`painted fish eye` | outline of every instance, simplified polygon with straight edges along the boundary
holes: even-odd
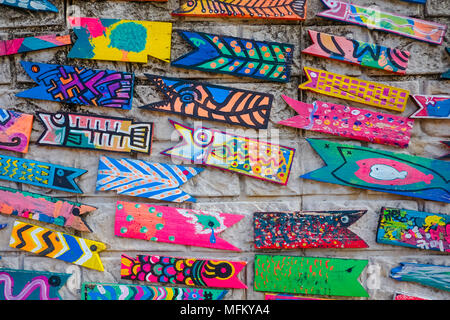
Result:
[[[347,224],[349,221],[350,220],[348,216],[344,215],[346,216],[342,216],[340,219],[343,224]]]
[[[186,92],[182,94],[180,98],[182,102],[186,103],[190,103],[195,101],[195,97],[193,93],[187,92]]]
[[[197,128],[193,134],[193,137],[194,143],[201,147],[204,147],[208,145],[212,142],[213,138],[213,135],[211,131],[203,128]]]
[[[61,284],[61,280],[59,276],[51,276],[48,278],[48,282],[51,286],[56,287],[60,285]]]
[[[63,114],[59,113],[56,114],[52,116],[52,121],[56,124],[63,125],[65,121],[65,118]]]

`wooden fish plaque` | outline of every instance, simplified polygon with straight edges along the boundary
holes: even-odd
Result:
[[[164,287],[158,286],[149,286],[128,284],[108,283],[102,283],[86,282],[82,284],[81,293],[81,299],[84,300],[153,300],[222,300],[229,290],[198,288]]]
[[[70,35],[59,36],[55,34],[50,35],[36,36],[31,37],[19,38],[8,40],[0,40],[0,56],[12,55],[16,54],[58,47],[70,45],[72,43],[71,40]]]
[[[328,8],[328,10],[318,13],[317,16],[329,19],[336,20],[369,28],[372,30],[379,30],[396,34],[406,37],[435,44],[442,44],[447,27],[446,25],[422,20],[414,18],[402,16],[381,11],[375,8],[365,7],[337,0],[322,0],[323,4]]]
[[[306,139],[325,162],[326,166],[300,176],[301,178],[378,191],[450,203],[450,163],[440,160],[425,158],[364,147],[342,144],[319,139]]]
[[[103,243],[74,236],[16,220],[14,224],[9,243],[10,247],[36,254],[40,256],[52,258],[68,262],[88,268],[100,271],[104,271],[103,265],[98,252],[104,251],[107,247]]]
[[[175,202],[195,201],[197,200],[179,188],[179,187],[204,170],[203,168],[188,167],[180,165],[175,165],[160,163],[152,163],[140,160],[130,159],[115,159],[102,156],[99,161],[96,189],[98,191],[115,190],[118,194],[139,197]]]
[[[38,86],[16,94],[17,97],[43,100],[54,101],[62,103],[96,106],[130,110],[132,106],[133,91],[134,83],[134,74],[110,70],[97,70],[80,67],[40,63],[21,61],[21,65],[27,73],[38,85]]]
[[[40,187],[44,187],[68,192],[79,193],[83,193],[77,184],[74,179],[82,175],[87,172],[87,170],[69,167],[65,167],[60,165],[38,161],[30,159],[12,157],[4,155],[0,155],[0,180],[4,180],[28,184]]]
[[[172,23],[164,22],[129,20],[112,19],[77,17],[69,17],[68,21],[78,38],[68,56],[70,58],[89,59],[115,61],[146,63],[148,62],[148,55],[166,62],[170,62],[172,31]]]
[[[305,20],[306,16],[306,0],[287,0],[282,2],[271,0],[254,1],[254,2],[238,0],[233,1],[221,0],[188,0],[172,13],[173,16],[225,18],[255,19],[276,20]]]
[[[185,160],[189,160],[194,163],[199,163],[218,168],[246,175],[250,177],[284,185],[287,184],[295,151],[295,149],[267,142],[236,135],[214,129],[211,129],[203,127],[191,128],[171,120],[169,120],[182,137],[181,142],[174,146],[161,152],[161,154]]]
[[[255,212],[253,217],[254,219],[254,245],[256,249],[296,249],[319,248],[364,248],[368,247],[366,242],[347,228],[363,216],[368,210],[343,210],[341,211],[315,211],[293,212]]]
[[[141,106],[142,109],[158,111],[189,116],[194,118],[215,121],[257,129],[266,129],[268,124],[273,100],[272,94],[215,85],[209,83],[150,75],[146,74],[151,83],[156,86],[158,90],[164,94],[165,100]]]
[[[97,150],[101,150],[113,152],[130,153],[135,152],[139,153],[150,154],[153,134],[153,123],[147,122],[136,122],[132,119],[102,116],[89,114],[73,113],[62,112],[56,113],[37,112],[37,117],[44,126],[44,131],[39,138],[37,144],[42,145]]]
[[[376,240],[378,243],[402,246],[450,253],[450,215],[416,211],[412,210],[382,207],[381,212]]]
[[[185,31],[181,30],[177,32],[195,49],[171,62],[171,65],[183,68],[216,73],[227,74],[235,76],[248,77],[270,81],[279,82],[288,82],[290,79],[290,70],[293,58],[294,46],[287,43],[260,41],[229,36],[190,31]]]
[[[138,255],[136,259],[122,254],[121,267],[121,279],[146,281],[148,282],[192,286],[224,288],[246,289],[248,287],[236,277],[246,265],[245,261],[208,260],[189,258],[181,258],[164,256],[148,255]]]
[[[95,207],[91,206],[63,199],[54,198],[49,196],[28,192],[0,186],[0,213],[6,215],[13,217],[21,217],[69,228],[83,232],[91,232],[90,228],[83,219],[84,215],[98,209]]]
[[[450,291],[450,267],[442,265],[423,264],[415,263],[402,262],[396,267],[392,269],[391,268],[390,277],[399,281],[405,281],[418,283],[426,286],[430,286],[441,290]]]
[[[368,260],[313,257],[295,256],[267,255],[261,255],[257,254],[255,257],[254,291],[274,292],[300,294],[363,297],[369,296],[363,286],[358,282],[358,278],[368,263]]]
[[[370,81],[362,80],[356,78],[343,75],[309,67],[303,67],[308,80],[299,86],[300,89],[308,90],[322,94],[347,100],[377,107],[401,112],[405,110],[407,101],[409,96],[409,91],[407,90]]]
[[[116,205],[115,224],[115,236],[122,237],[193,246],[235,251],[240,251],[240,249],[232,245],[223,239],[219,237],[219,234],[240,221],[244,216],[235,214],[207,212],[200,210],[196,210],[127,202],[118,200]]]
[[[32,130],[34,116],[30,114],[21,113],[10,110],[2,109],[0,107],[0,149],[3,149],[27,154]]]
[[[410,55],[408,51],[401,50],[364,42],[339,36],[308,30],[308,33],[314,44],[302,51],[302,52],[310,55],[332,59],[352,64],[379,69],[399,74],[405,74],[407,68]]]
[[[419,109],[409,117],[414,118],[418,118],[441,119],[450,119],[450,96],[440,95],[441,96],[435,95],[411,95],[419,107]]]
[[[0,0],[0,5],[4,5],[28,10],[37,11],[58,12],[58,8],[49,1],[47,0]]]
[[[314,131],[364,141],[395,146],[403,148],[408,147],[410,141],[411,131],[414,123],[413,119],[359,108],[320,101],[318,100],[310,104],[299,101],[283,95],[281,97],[299,114],[291,118],[277,122],[280,124],[296,128]]]
[[[0,268],[0,300],[62,300],[62,299],[58,292],[65,284],[71,275],[66,273],[58,273],[42,271],[26,270]]]

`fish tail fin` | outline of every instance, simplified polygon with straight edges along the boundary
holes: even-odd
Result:
[[[150,150],[150,142],[152,138],[152,129],[153,123],[145,123],[143,124],[137,124],[131,126],[130,137],[130,148],[137,152],[141,152],[148,153]]]
[[[408,174],[408,172],[406,171],[403,171],[399,172],[399,174],[401,179],[405,179]]]

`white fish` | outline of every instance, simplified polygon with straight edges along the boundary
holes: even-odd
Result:
[[[369,175],[371,177],[378,180],[388,180],[405,179],[407,175],[407,171],[399,171],[392,167],[392,166],[381,164],[378,164],[371,166],[371,171]]]

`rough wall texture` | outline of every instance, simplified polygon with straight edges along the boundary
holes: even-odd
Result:
[[[77,14],[88,17],[117,18],[174,22],[174,29],[187,29],[264,40],[294,43],[296,47],[291,81],[287,85],[179,69],[161,61],[150,59],[148,64],[139,64],[67,59],[68,47],[0,58],[0,106],[30,113],[37,111],[84,111],[103,115],[132,117],[136,119],[155,122],[155,133],[151,157],[138,155],[139,159],[166,162],[171,160],[158,152],[175,144],[168,114],[141,110],[136,107],[158,100],[162,96],[145,79],[144,72],[178,77],[208,80],[215,83],[273,93],[275,97],[268,130],[257,131],[235,128],[238,134],[271,138],[278,135],[281,144],[295,147],[297,151],[289,182],[285,187],[212,168],[208,168],[182,188],[197,198],[197,203],[181,205],[188,208],[244,214],[246,219],[224,232],[223,237],[244,251],[237,253],[119,238],[114,236],[114,206],[118,197],[112,192],[95,192],[95,183],[100,152],[36,146],[35,142],[44,128],[35,120],[29,153],[25,157],[90,170],[79,181],[84,193],[81,197],[25,185],[9,184],[2,180],[1,185],[70,199],[99,207],[86,218],[94,233],[77,235],[106,243],[109,250],[100,254],[105,266],[105,273],[76,266],[60,261],[28,254],[8,246],[13,219],[0,215],[0,223],[9,223],[7,229],[0,231],[0,267],[5,267],[75,273],[60,293],[64,299],[80,299],[79,286],[84,281],[107,282],[125,282],[120,279],[120,253],[165,254],[174,256],[224,258],[249,262],[239,277],[248,285],[249,290],[231,290],[225,299],[263,299],[264,295],[253,290],[254,258],[252,220],[252,212],[259,211],[357,209],[368,209],[367,214],[351,227],[369,244],[370,248],[359,250],[335,250],[321,249],[285,251],[281,253],[294,255],[369,259],[369,266],[359,278],[370,294],[370,299],[391,299],[396,290],[433,299],[450,299],[450,293],[416,284],[396,281],[388,277],[390,270],[401,261],[449,265],[448,255],[434,252],[377,244],[375,240],[380,207],[387,206],[450,214],[449,205],[441,203],[299,179],[299,175],[322,166],[322,162],[304,138],[317,137],[354,144],[361,144],[331,136],[280,126],[274,123],[295,114],[280,98],[281,93],[310,103],[316,99],[345,104],[337,99],[297,90],[297,86],[303,81],[302,66],[310,66],[381,82],[408,89],[413,93],[436,94],[450,94],[450,81],[439,80],[439,76],[449,68],[450,57],[445,53],[444,47],[449,45],[448,36],[441,47],[390,34],[324,19],[314,16],[325,8],[319,0],[308,0],[308,19],[300,23],[270,23],[262,21],[172,18],[170,12],[178,7],[178,0],[170,0],[166,3],[152,3],[113,1],[52,0],[60,9],[59,13],[36,13],[0,6],[0,39],[10,39],[18,37],[68,31],[65,14]],[[19,65],[20,60],[51,63],[75,64],[96,68],[106,68],[134,72],[137,79],[132,111],[125,111],[84,107],[34,100],[28,100],[15,97],[16,92],[35,86]],[[406,76],[393,75],[374,70],[300,54],[310,43],[307,33],[308,28],[410,51],[412,55]],[[434,158],[446,152],[439,140],[450,139],[450,128],[446,120],[417,120],[414,127],[410,147],[404,150],[370,144],[370,147]],[[363,6],[377,5],[387,11],[450,25],[450,1],[429,0],[425,6],[396,0],[357,0]],[[185,44],[174,32],[172,43],[172,60],[187,51]],[[205,126],[228,130],[232,127],[218,123],[204,121]],[[411,98],[403,115],[407,116],[417,109]],[[141,198],[119,197],[130,202],[153,202]],[[169,116],[190,125],[194,122],[192,118]],[[3,150],[3,154],[19,156]],[[358,107],[371,108],[363,105],[352,104]],[[276,254],[274,250],[265,251]]]

